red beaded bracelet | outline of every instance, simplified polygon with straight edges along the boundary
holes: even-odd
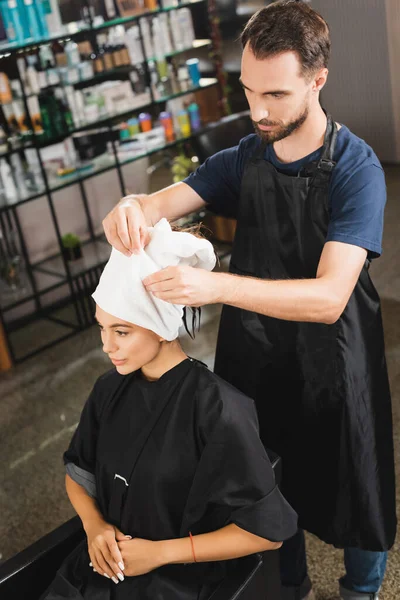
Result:
[[[195,554],[194,546],[193,537],[191,532],[189,532],[190,542],[191,540],[192,551],[194,563],[196,563],[197,562]]]

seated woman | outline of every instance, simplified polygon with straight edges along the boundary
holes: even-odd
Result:
[[[147,293],[141,282],[144,277],[169,264],[187,264],[211,270],[216,262],[211,244],[188,233],[173,232],[165,219],[150,230],[151,242],[139,255],[127,258],[114,249],[93,296],[104,350],[115,367],[98,379],[84,407],[78,427],[65,454],[67,493],[83,524],[87,538],[65,561],[44,597],[48,600],[87,598],[93,600],[206,600],[225,576],[228,560],[280,547],[282,541],[296,534],[297,517],[276,486],[271,465],[259,437],[254,403],[210,371],[206,366],[185,356],[177,338],[184,307],[169,304]]]

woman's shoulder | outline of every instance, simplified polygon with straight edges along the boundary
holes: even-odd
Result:
[[[210,415],[214,418],[235,419],[235,420],[245,413],[252,414],[256,414],[254,401],[229,383],[210,370],[205,364],[195,360],[196,392],[196,400],[199,412]]]

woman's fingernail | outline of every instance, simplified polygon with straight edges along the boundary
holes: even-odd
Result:
[[[104,573],[104,575],[105,577],[110,579],[110,576],[106,573]]]
[[[119,562],[118,565],[121,570],[124,571],[125,567],[124,568],[124,564],[123,562]]]
[[[119,582],[117,578],[113,576],[112,578],[111,578],[114,583],[116,584],[120,583]]]
[[[132,539],[132,536],[128,535],[124,536],[128,539]]]
[[[121,573],[117,573],[117,575],[120,581],[124,581],[124,577]]]
[[[96,574],[97,572],[95,568],[94,567],[93,570]]]
[[[89,564],[90,568],[91,567],[93,566],[91,561]]]

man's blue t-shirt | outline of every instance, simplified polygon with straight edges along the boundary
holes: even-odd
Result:
[[[375,258],[381,254],[384,210],[386,199],[386,189],[384,173],[381,164],[373,151],[364,141],[353,134],[346,126],[342,126],[338,132],[334,155],[336,164],[331,178],[329,195],[330,219],[326,241],[338,241],[366,248],[369,258]],[[183,181],[197,192],[214,213],[235,218],[240,194],[242,176],[247,161],[259,147],[260,139],[256,134],[251,134],[241,140],[238,146],[221,151],[210,157],[194,172]],[[272,144],[266,147],[265,159],[273,164],[279,172],[290,175],[296,175],[308,163],[321,157],[322,148],[299,160],[292,163],[282,163],[278,160]]]

